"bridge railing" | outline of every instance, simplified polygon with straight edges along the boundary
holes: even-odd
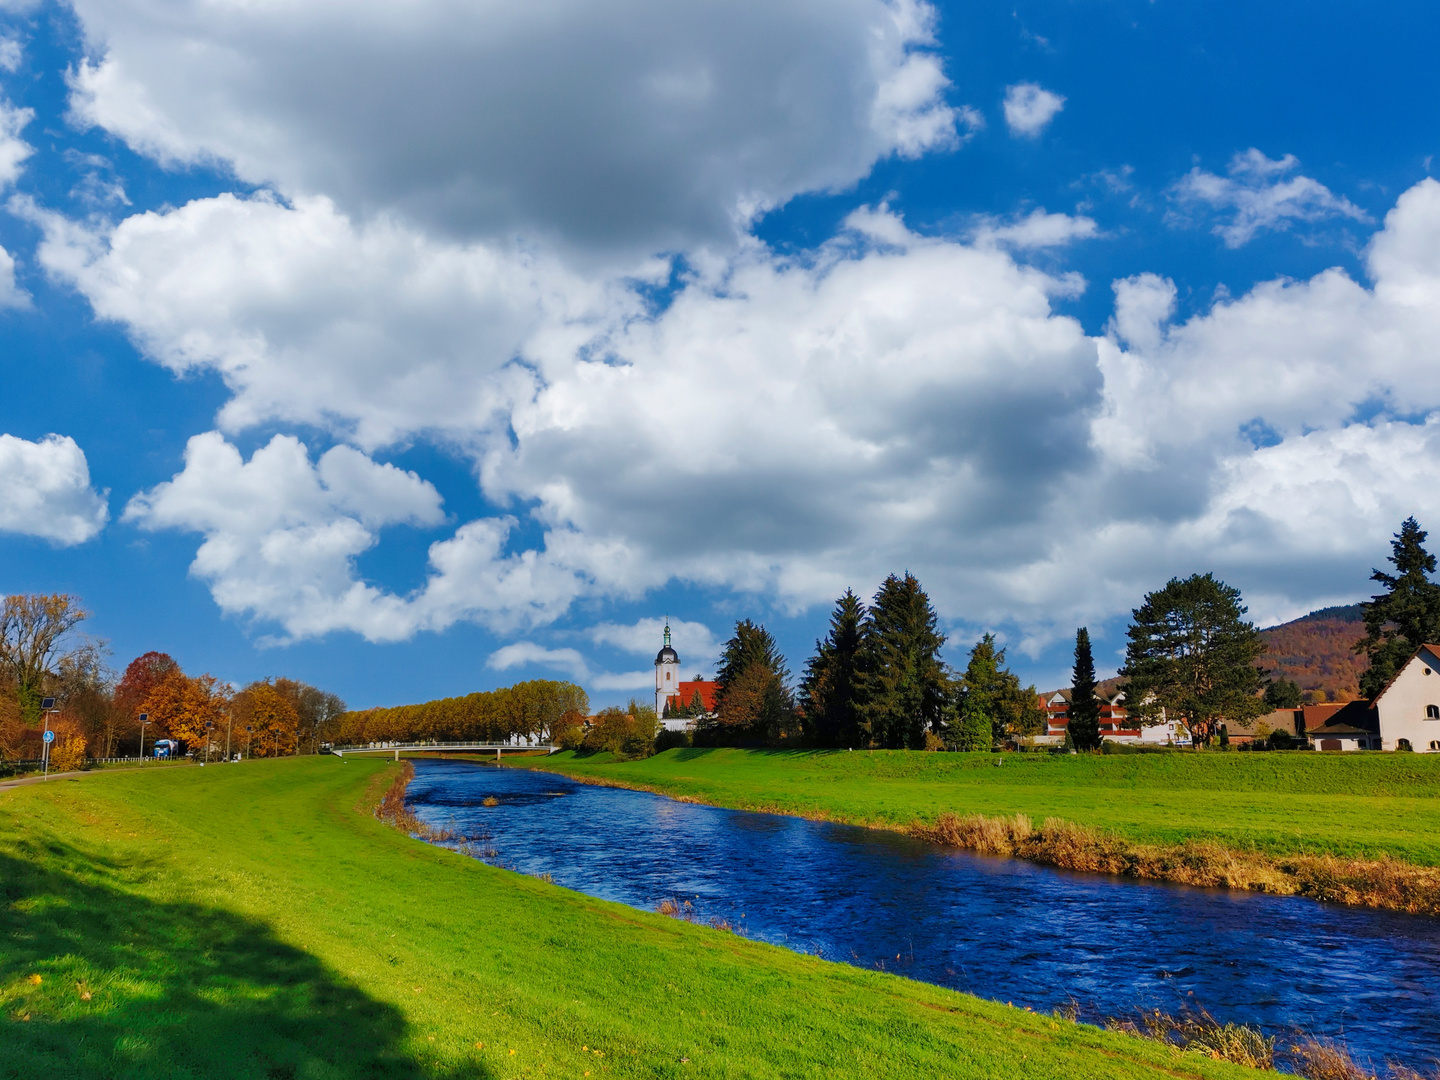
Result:
[[[551,743],[527,743],[462,741],[414,741],[408,742],[390,741],[372,742],[360,744],[336,744],[331,747],[332,751],[384,750],[456,749],[545,750],[555,749]]]

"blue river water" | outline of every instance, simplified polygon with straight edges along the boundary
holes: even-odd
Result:
[[[835,960],[879,969],[1041,1011],[1073,1004],[1092,1022],[1154,1006],[1170,1010],[1197,1003],[1223,1021],[1254,1023],[1281,1037],[1300,1031],[1344,1041],[1359,1058],[1429,1069],[1440,1057],[1440,920],[1253,893],[1145,883],[1058,871],[1017,860],[977,856],[875,830],[682,803],[644,792],[584,785],[551,773],[420,759],[406,800],[422,821],[468,835],[487,861],[529,874],[549,873],[557,885],[652,911],[664,900],[690,904],[697,921],[723,920],[746,936]]]

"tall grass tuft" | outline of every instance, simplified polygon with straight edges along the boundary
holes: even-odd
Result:
[[[1046,818],[1037,829],[1029,816],[997,817],[945,813],[932,823],[916,822],[909,831],[919,838],[986,854],[1012,856],[1062,868],[1211,887],[1242,888],[1282,895],[1302,895],[1323,900],[1427,914],[1440,914],[1440,868],[1419,866],[1388,857],[1377,860],[1344,859],[1328,855],[1272,856],[1261,852],[1237,851],[1207,840],[1168,846],[1139,844],[1103,831],[1057,818]]]
[[[1142,1012],[1133,1019],[1113,1019],[1106,1025],[1112,1029],[1166,1043],[1184,1052],[1193,1053],[1256,1069],[1271,1070],[1275,1069],[1275,1038],[1266,1036],[1257,1028],[1249,1025],[1219,1022],[1204,1009],[1187,1011],[1177,1015],[1155,1009]]]
[[[1376,1080],[1375,1073],[1358,1065],[1344,1046],[1328,1040],[1309,1039],[1290,1048],[1297,1074],[1309,1080]],[[1391,1068],[1390,1075],[1397,1080],[1407,1080],[1406,1074],[1419,1078],[1419,1074],[1403,1068]]]

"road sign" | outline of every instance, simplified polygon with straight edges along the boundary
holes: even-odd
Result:
[[[54,731],[46,730],[43,736],[43,741],[46,743],[50,743],[54,741],[55,735]]]

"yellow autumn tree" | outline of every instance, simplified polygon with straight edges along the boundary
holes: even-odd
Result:
[[[223,752],[230,697],[228,689],[210,674],[190,678],[176,667],[159,680],[145,697],[140,710],[149,714],[152,738],[167,737],[183,742],[189,751],[204,754],[208,743]]]
[[[298,742],[299,713],[292,697],[267,680],[250,684],[236,695],[234,703],[234,723],[238,733],[244,732],[243,739],[251,757],[282,756],[296,753]]]

